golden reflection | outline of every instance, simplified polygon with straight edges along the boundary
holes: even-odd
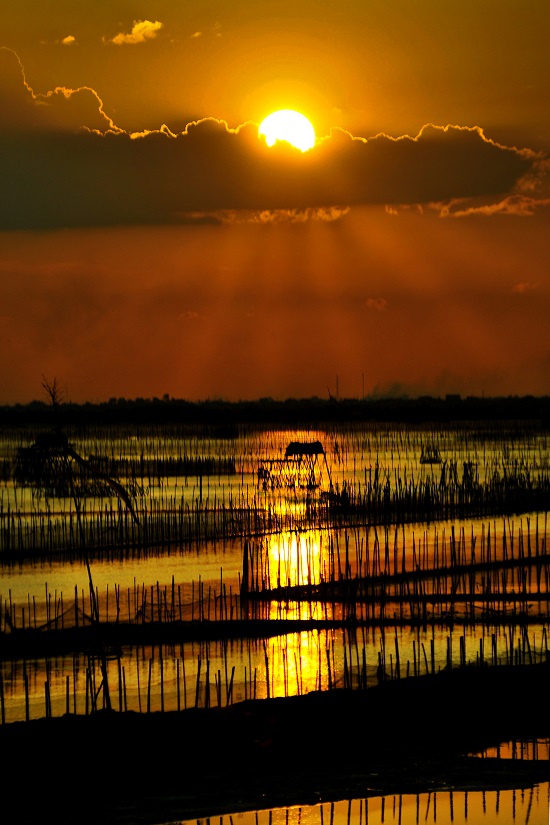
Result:
[[[271,642],[269,653],[270,681],[270,696],[280,696],[303,695],[312,691],[329,689],[334,680],[334,667],[332,663],[334,656],[334,639],[324,631],[302,631],[304,632],[289,634]]]
[[[315,584],[320,582],[324,567],[321,534],[316,531],[309,531],[302,533],[290,532],[282,533],[268,537],[269,575],[269,584],[270,588],[281,587],[291,587]]]

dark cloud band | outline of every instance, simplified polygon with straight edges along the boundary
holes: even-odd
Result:
[[[269,149],[257,135],[257,124],[248,123],[232,130],[224,121],[208,118],[188,125],[184,133],[174,134],[167,128],[134,136],[116,128],[103,114],[103,102],[89,90],[56,90],[56,95],[36,96],[20,72],[13,72],[13,57],[4,79],[9,87],[4,99],[20,94],[25,96],[25,119],[19,125],[16,118],[0,131],[0,157],[2,192],[0,207],[0,228],[10,229],[142,224],[180,223],[186,216],[232,210],[315,210],[366,204],[439,204],[475,198],[495,198],[497,202],[512,194],[520,181],[534,170],[535,153],[502,146],[486,138],[480,128],[425,126],[417,136],[394,139],[382,134],[368,139],[358,138],[336,129],[305,154],[282,142]],[[68,129],[67,107],[82,105],[77,92],[84,91],[87,109],[93,100],[103,121],[103,130],[83,121],[80,129]],[[52,118],[61,103],[59,128],[53,128]],[[29,107],[33,112],[32,122],[28,120]]]

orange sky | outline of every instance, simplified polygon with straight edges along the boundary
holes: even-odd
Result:
[[[550,6],[544,3],[388,0],[384,3],[332,2],[95,3],[93,9],[61,0],[47,4],[23,0],[0,12],[0,404],[40,399],[42,377],[57,378],[72,401],[169,395],[188,399],[329,396],[342,396],[402,394],[547,394],[550,390],[550,257],[548,159],[550,144],[550,74],[544,42],[550,23]],[[260,119],[279,107],[299,109],[311,119],[318,136],[317,146],[305,155],[282,143],[270,150],[256,135]]]

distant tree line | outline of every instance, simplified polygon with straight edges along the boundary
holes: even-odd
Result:
[[[306,426],[313,428],[322,424],[377,422],[420,424],[477,421],[530,421],[545,428],[550,426],[550,396],[465,397],[450,395],[443,398],[425,396],[413,399],[407,398],[322,399],[317,397],[299,399],[291,398],[279,401],[271,398],[233,402],[217,399],[194,402],[165,396],[161,398],[111,399],[107,402],[78,404],[70,402],[56,404],[40,401],[0,407],[0,425],[7,426],[21,425],[57,426],[173,424],[189,424],[213,427],[219,437],[233,437],[239,424]]]

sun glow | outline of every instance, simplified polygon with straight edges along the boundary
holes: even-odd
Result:
[[[277,141],[286,141],[303,152],[310,150],[315,144],[315,132],[311,123],[306,117],[297,111],[285,109],[274,112],[267,116],[259,126],[258,135],[264,137],[268,146],[274,146]]]

